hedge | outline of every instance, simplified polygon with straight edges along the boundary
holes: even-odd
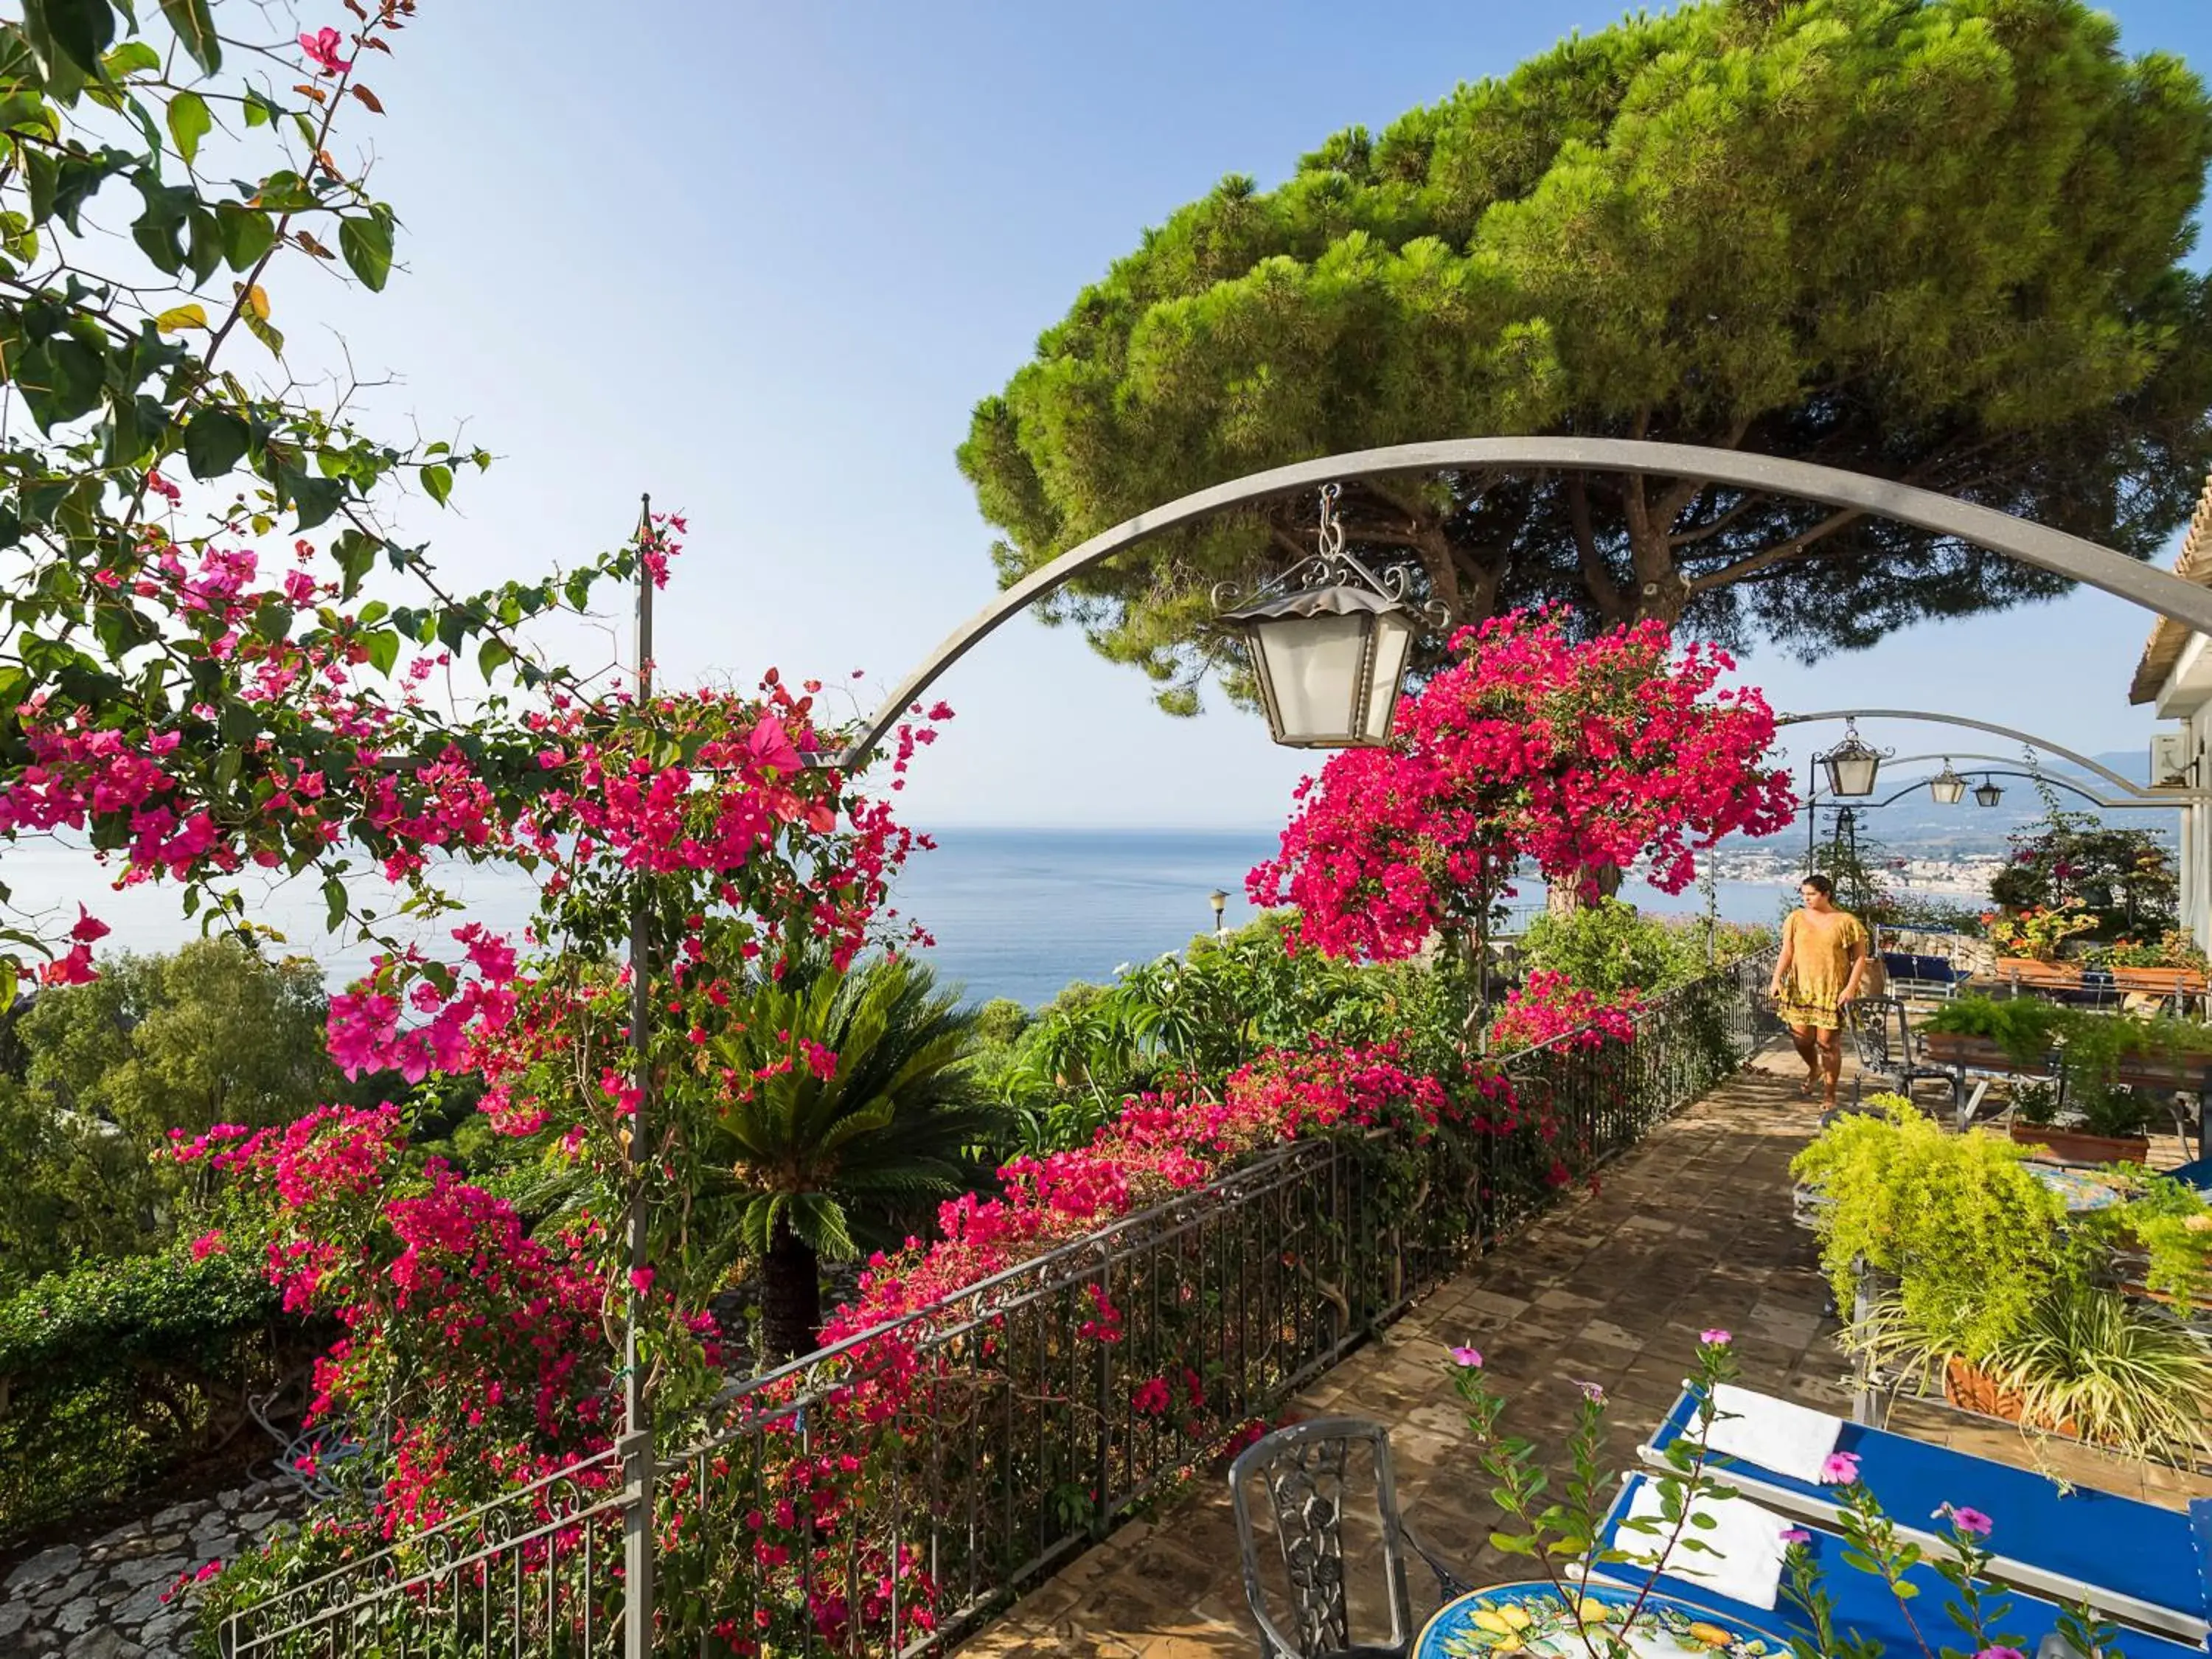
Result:
[[[220,1449],[243,1431],[256,1433],[246,1401],[282,1387],[329,1336],[283,1313],[278,1294],[252,1262],[216,1253],[197,1261],[179,1254],[95,1262],[44,1278],[0,1304],[0,1546],[80,1510],[126,1495],[185,1461]]]

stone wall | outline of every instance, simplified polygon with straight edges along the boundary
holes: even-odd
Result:
[[[0,1579],[0,1652],[78,1659],[179,1659],[190,1650],[194,1599],[189,1588],[172,1592],[173,1585],[211,1560],[227,1560],[297,1514],[301,1505],[297,1488],[264,1480],[213,1498],[177,1504],[85,1542],[55,1545],[21,1562]]]

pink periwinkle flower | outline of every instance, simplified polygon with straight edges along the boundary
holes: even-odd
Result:
[[[1856,1483],[1859,1478],[1859,1462],[1856,1455],[1837,1451],[1831,1454],[1823,1461],[1819,1478],[1822,1484],[1849,1485]]]
[[[1808,1546],[1811,1541],[1811,1534],[1803,1528],[1790,1527],[1782,1530],[1779,1534],[1780,1540],[1786,1546]]]
[[[1712,1328],[1700,1331],[1699,1342],[1707,1346],[1725,1346],[1732,1342],[1732,1334],[1728,1328]]]
[[[1455,1365],[1463,1369],[1480,1369],[1483,1364],[1483,1358],[1480,1352],[1474,1347],[1467,1346],[1458,1346],[1450,1350],[1450,1358]]]
[[[1954,1505],[1947,1503],[1934,1512],[1934,1518],[1948,1520],[1960,1533],[1977,1537],[1987,1537],[1993,1529],[1994,1522],[1990,1516],[1969,1506]]]

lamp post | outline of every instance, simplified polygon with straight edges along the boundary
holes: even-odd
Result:
[[[1985,808],[1993,808],[1999,804],[2004,793],[2002,787],[1996,783],[1992,778],[1985,775],[1984,781],[1973,792],[1977,805]]]
[[[1937,805],[1955,805],[1961,800],[1966,787],[1966,780],[1955,771],[1947,757],[1942,772],[1929,781],[1931,798]]]
[[[1214,932],[1217,940],[1225,938],[1225,910],[1230,896],[1226,891],[1217,888],[1211,893],[1209,900],[1214,920]]]
[[[1412,651],[1417,618],[1406,597],[1406,573],[1399,568],[1379,576],[1345,549],[1345,532],[1334,509],[1342,488],[1333,482],[1321,489],[1317,552],[1284,574],[1280,586],[1233,609],[1225,608],[1239,597],[1231,583],[1214,589],[1218,623],[1242,635],[1274,742],[1286,746],[1332,749],[1386,744]],[[1438,627],[1449,619],[1443,606],[1432,603],[1422,608]]]

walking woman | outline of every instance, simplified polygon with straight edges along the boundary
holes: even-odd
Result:
[[[1812,874],[1801,883],[1801,906],[1784,920],[1780,952],[1770,987],[1780,1018],[1790,1026],[1796,1052],[1808,1068],[1800,1097],[1809,1099],[1824,1081],[1826,1105],[1835,1106],[1840,1071],[1843,1006],[1856,997],[1870,962],[1869,935],[1858,919],[1833,904],[1833,883],[1825,875]]]

